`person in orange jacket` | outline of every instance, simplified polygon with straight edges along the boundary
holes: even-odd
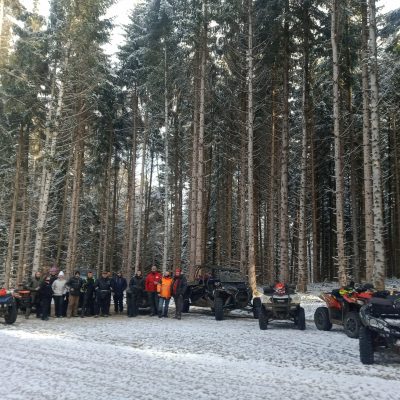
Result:
[[[170,275],[170,271],[165,271],[163,276],[160,282],[157,286],[157,291],[159,296],[158,313],[159,318],[165,317],[166,319],[168,316],[168,310],[169,304],[172,294],[172,285],[173,281]]]

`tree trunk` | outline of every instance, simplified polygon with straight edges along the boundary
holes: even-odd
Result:
[[[150,153],[150,164],[149,179],[146,175],[145,199],[145,203],[143,233],[142,238],[143,236],[142,243],[143,243],[142,248],[141,265],[145,265],[147,245],[148,238],[149,224],[149,220],[151,208],[151,199],[152,187],[154,164],[154,150],[155,149],[151,148]],[[153,257],[154,259],[154,254]]]
[[[285,8],[284,37],[284,41],[283,45],[284,49],[283,72],[283,95],[282,138],[281,161],[281,190],[280,213],[280,276],[282,282],[289,282],[288,248],[288,233],[289,229],[288,210],[288,159],[289,137],[289,56],[289,24],[288,20],[289,16],[289,4],[286,0]]]
[[[309,16],[308,3],[303,4],[303,25],[304,29],[303,56],[303,69],[302,112],[302,145],[301,168],[300,193],[299,196],[299,233],[298,256],[298,278],[297,282],[298,290],[302,292],[307,292],[308,275],[307,260],[307,223],[306,206],[307,198],[306,191],[307,169],[308,141],[309,116],[310,112],[309,107],[309,94],[310,90],[309,79]]]
[[[376,17],[375,0],[368,0],[369,30],[370,80],[370,91],[371,95],[370,99],[371,115],[371,138],[372,160],[373,212],[374,228],[375,259],[372,277],[372,281],[376,289],[383,290],[385,286],[385,268],[386,264],[385,255],[385,246],[383,233],[384,229],[382,195],[382,184],[381,161],[379,137],[379,108],[378,104],[379,100],[378,81],[377,51],[376,44]]]
[[[255,295],[257,291],[256,276],[255,253],[254,224],[255,226],[254,209],[254,184],[253,145],[254,137],[253,126],[254,122],[253,99],[253,41],[252,0],[249,0],[248,5],[248,58],[247,62],[248,76],[248,89],[247,127],[248,133],[248,155],[247,159],[248,173],[248,188],[247,192],[248,204],[248,276],[250,288],[252,289],[253,295]]]
[[[136,158],[137,128],[137,122],[138,104],[136,92],[136,88],[133,95],[133,103],[132,107],[133,111],[133,124],[131,144],[131,152],[130,179],[130,183],[128,197],[128,222],[127,251],[126,270],[125,272],[126,276],[131,273],[134,268],[133,261],[134,233],[135,198],[136,168]]]
[[[269,150],[270,148],[270,170],[269,174],[270,176],[269,183],[267,217],[267,234],[266,259],[268,263],[267,268],[267,281],[271,283],[276,280],[277,276],[275,268],[275,208],[276,175],[276,128],[277,124],[276,101],[276,90],[273,81],[272,86],[272,117],[271,136]]]
[[[368,28],[367,5],[366,1],[361,1],[362,25],[362,86],[363,108],[363,163],[364,185],[365,233],[365,240],[366,276],[365,278],[367,282],[372,282],[372,275],[374,263],[374,235],[373,228],[374,224],[373,217],[372,179],[371,160],[370,125],[369,96],[369,92],[368,53]]]
[[[198,76],[199,70],[198,66],[199,60],[198,51],[196,51],[194,74],[194,102],[193,125],[192,151],[191,166],[191,180],[189,204],[190,204],[189,211],[190,209],[189,218],[190,223],[189,236],[190,241],[189,248],[189,281],[193,281],[195,276],[196,266],[196,232],[197,228],[196,223],[197,223],[196,216],[197,194],[197,187],[198,183],[197,179],[198,171],[198,138],[199,134],[198,123],[198,113],[199,103],[197,94],[198,90]]]
[[[200,71],[199,113],[198,147],[197,162],[197,190],[196,213],[196,249],[195,266],[198,267],[204,265],[205,243],[204,215],[205,197],[205,165],[204,156],[205,114],[205,90],[206,68],[207,35],[207,30],[206,1],[203,1],[202,9],[202,13],[204,20],[202,30],[201,52]]]
[[[5,264],[5,270],[4,285],[7,290],[10,286],[11,273],[14,255],[15,236],[18,207],[20,199],[19,195],[21,187],[22,163],[25,148],[24,143],[24,129],[22,125],[20,127],[18,142],[18,151],[16,157],[16,169],[14,181],[14,191],[13,196],[11,216],[10,227],[8,233],[8,242],[6,259]]]
[[[119,172],[118,157],[119,156],[115,155],[114,160],[114,166],[113,189],[113,200],[112,207],[111,230],[111,237],[109,246],[110,248],[110,271],[116,271],[121,269],[119,265],[116,266],[118,268],[115,268],[114,262],[115,258],[116,235],[116,231],[118,212],[118,178]]]
[[[165,136],[164,140],[165,144],[165,169],[164,186],[165,190],[164,205],[164,236],[163,253],[162,270],[163,272],[167,271],[167,267],[169,250],[169,187],[169,173],[170,175],[169,166],[169,131],[168,110],[168,106],[167,69],[167,56],[166,47],[165,45],[164,52],[164,114]]]
[[[144,182],[145,176],[146,153],[147,147],[147,139],[149,132],[148,113],[146,110],[145,115],[145,122],[144,135],[142,144],[142,148],[141,163],[142,161],[141,170],[141,175],[139,191],[139,208],[137,234],[136,248],[135,261],[135,273],[144,267],[140,265],[141,263],[141,254],[142,250],[141,243],[142,245],[143,219],[143,214],[145,191],[144,193],[145,186]]]
[[[82,174],[84,159],[84,129],[81,120],[81,116],[79,119],[75,139],[76,145],[74,153],[73,174],[73,184],[71,202],[71,209],[67,252],[66,263],[66,271],[71,277],[76,267],[77,253],[77,243],[79,227],[79,208],[81,191],[82,181]],[[79,115],[83,112],[81,103],[77,111],[78,111]]]
[[[347,281],[345,248],[344,239],[344,190],[343,161],[342,146],[340,124],[340,103],[339,80],[339,27],[342,22],[340,17],[341,13],[341,0],[333,0],[331,18],[331,39],[332,49],[333,71],[333,109],[334,131],[334,147],[336,191],[336,219],[337,249],[338,277],[340,285],[346,285]]]
[[[38,218],[37,218],[36,235],[33,260],[33,270],[37,271],[40,267],[41,261],[43,240],[44,236],[47,219],[47,211],[50,194],[50,188],[53,177],[53,169],[49,162],[55,157],[58,135],[59,121],[63,105],[64,87],[63,77],[61,78],[60,83],[57,106],[54,118],[53,117],[53,100],[55,96],[55,88],[57,77],[54,76],[52,84],[51,101],[47,117],[46,128],[46,142],[43,166],[43,170],[40,189]],[[65,69],[67,64],[67,58],[64,62],[63,69]],[[57,65],[54,66],[54,75],[56,74]]]

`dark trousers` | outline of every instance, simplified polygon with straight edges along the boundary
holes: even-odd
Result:
[[[45,299],[41,299],[40,306],[41,304],[42,316],[42,320],[44,320],[48,319],[49,315],[48,311],[49,311],[50,306],[51,302],[51,298],[43,298]]]
[[[63,316],[64,298],[64,296],[60,296],[56,295],[58,296],[53,296],[54,301],[55,305],[55,313],[56,317],[60,317]]]
[[[103,315],[108,315],[110,306],[111,296],[109,292],[108,293],[104,293],[100,292],[98,295],[98,300],[99,312]]]
[[[41,309],[40,300],[38,295],[36,292],[32,292],[31,295],[31,303],[29,306],[29,312],[27,308],[27,310],[26,315],[30,316],[29,315],[31,312],[32,307],[35,307],[36,315],[36,316],[38,319],[41,315]]]
[[[174,296],[175,307],[175,316],[179,318],[181,318],[182,311],[183,305],[183,295],[177,295],[179,296]]]
[[[95,302],[94,300],[93,293],[85,293],[84,302],[83,300],[82,315],[84,316],[89,315],[93,315],[97,314],[97,313],[95,309]]]
[[[67,316],[67,311],[69,303],[69,294],[67,294],[64,299],[62,310],[62,316]]]
[[[114,308],[115,312],[119,312],[118,311],[122,312],[123,310],[123,293],[115,293],[113,296],[114,304]]]
[[[139,310],[139,306],[140,294],[130,294],[128,306],[128,316],[132,317],[136,317],[138,314]]]
[[[158,313],[158,293],[156,292],[147,292],[148,294],[148,299],[151,312],[151,315],[157,315]]]

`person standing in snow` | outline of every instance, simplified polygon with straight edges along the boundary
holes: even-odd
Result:
[[[128,302],[128,317],[136,317],[138,314],[139,303],[142,299],[144,288],[144,279],[140,270],[138,270],[135,275],[131,279],[129,285],[129,290],[130,292]]]
[[[73,277],[70,278],[67,283],[67,286],[69,290],[69,302],[68,306],[69,316],[67,317],[77,317],[78,315],[77,314],[82,285],[83,285],[83,281],[80,277],[80,272],[76,271]]]
[[[94,315],[98,313],[95,310],[95,279],[92,271],[88,271],[86,280],[83,282],[82,290],[84,293],[83,305],[81,315],[82,318],[88,315]]]
[[[40,302],[42,313],[41,319],[46,321],[49,320],[49,316],[48,311],[50,307],[51,302],[53,293],[52,287],[50,284],[50,277],[46,277],[44,281],[41,284],[38,290],[38,293],[40,298]]]
[[[175,318],[179,320],[181,319],[184,295],[186,291],[187,287],[187,281],[180,268],[176,268],[172,284],[172,295],[174,299],[175,305]]]
[[[158,300],[157,285],[160,283],[162,276],[157,270],[157,266],[152,266],[151,271],[146,277],[145,284],[145,291],[147,292],[149,304],[151,311],[150,316],[154,316],[158,314]]]
[[[36,318],[40,318],[41,316],[41,311],[40,300],[38,290],[40,286],[42,283],[41,272],[37,271],[36,271],[33,277],[28,281],[26,285],[26,289],[30,291],[31,301],[31,307],[35,306],[36,312]],[[29,309],[29,313],[27,309],[26,315],[29,316],[31,309]]]
[[[157,286],[157,289],[159,296],[158,314],[159,318],[165,317],[166,319],[168,316],[168,308],[172,293],[172,279],[169,271],[165,271],[163,276],[160,282]]]
[[[64,298],[67,290],[66,287],[66,280],[63,271],[59,271],[58,277],[51,285],[54,294],[53,296],[55,307],[55,315],[58,319],[59,318],[63,316],[63,312]],[[51,279],[50,277],[50,281],[51,283]]]
[[[101,277],[96,281],[95,285],[96,295],[98,306],[97,314],[95,316],[96,318],[100,312],[102,316],[108,317],[109,313],[111,294],[112,287],[111,280],[108,275],[108,271],[102,271]]]
[[[124,312],[123,311],[123,303],[124,291],[125,291],[127,287],[127,283],[126,279],[122,276],[122,272],[118,271],[117,275],[111,280],[111,283],[113,291],[114,309],[116,314]]]

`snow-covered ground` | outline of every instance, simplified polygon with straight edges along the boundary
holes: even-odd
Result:
[[[271,323],[268,330],[260,331],[258,321],[239,313],[223,321],[215,321],[211,314],[196,310],[179,321],[171,318],[161,319],[144,315],[134,318],[119,315],[108,318],[51,319],[47,322],[31,317],[28,321],[21,317],[11,327],[0,323],[0,339],[2,365],[0,376],[2,399],[48,400],[77,399],[115,400],[130,399],[168,400],[205,399],[331,399],[360,397],[374,399],[400,399],[400,365],[395,359],[378,357],[375,366],[363,366],[359,361],[358,340],[350,339],[337,326],[330,332],[319,332],[309,319],[306,331],[298,331],[289,323]],[[315,295],[304,296],[304,305],[310,318],[318,303]]]

